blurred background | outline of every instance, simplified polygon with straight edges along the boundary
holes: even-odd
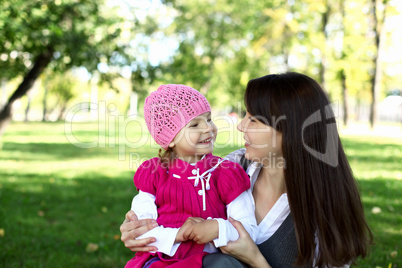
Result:
[[[83,267],[121,267],[133,255],[120,240],[119,227],[135,193],[132,177],[137,166],[145,159],[156,156],[158,148],[146,132],[142,111],[144,98],[161,84],[174,83],[190,85],[205,95],[212,105],[215,120],[220,128],[215,154],[224,155],[242,146],[242,136],[236,132],[237,119],[244,113],[243,96],[248,80],[271,73],[294,71],[304,73],[316,79],[324,88],[332,101],[345,149],[360,186],[367,216],[377,239],[370,258],[356,262],[361,267],[402,267],[402,225],[402,49],[402,1],[398,0],[159,0],[1,0],[0,7],[0,267],[69,267],[79,265]]]

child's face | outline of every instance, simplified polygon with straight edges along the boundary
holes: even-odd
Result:
[[[211,113],[207,112],[198,116],[192,120],[183,128],[180,131],[169,146],[173,147],[175,153],[178,158],[185,160],[189,162],[195,162],[199,160],[204,154],[212,153],[215,140],[216,140],[217,129],[216,125],[212,122],[211,117]]]

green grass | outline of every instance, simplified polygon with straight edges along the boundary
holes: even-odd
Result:
[[[145,136],[141,136],[141,128],[135,124],[127,125],[123,132],[111,131],[103,135],[104,125],[95,123],[77,123],[67,126],[75,136],[65,135],[65,123],[18,123],[14,122],[7,129],[1,140],[0,161],[0,267],[121,267],[134,255],[125,248],[119,237],[119,227],[135,193],[132,178],[135,169],[142,160],[155,156],[158,149]],[[402,139],[371,136],[349,136],[342,137],[345,149],[359,183],[368,221],[374,233],[376,244],[372,247],[370,256],[365,260],[358,260],[358,267],[402,267]],[[237,148],[234,144],[241,144],[242,135],[226,132],[220,134],[215,155],[224,155]],[[71,144],[68,140],[88,143],[95,141],[99,144],[91,148],[81,148]],[[98,250],[91,252],[85,250],[89,242],[98,245]],[[373,207],[380,207],[381,213],[376,214],[372,213]],[[399,253],[394,258],[390,255],[395,251]],[[228,146],[223,146],[227,140],[231,141]],[[142,146],[136,146],[139,142]]]

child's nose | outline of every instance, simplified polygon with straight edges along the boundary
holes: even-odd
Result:
[[[209,123],[206,119],[204,122],[205,126],[204,127],[204,132],[208,132],[212,131],[212,121],[209,121]]]

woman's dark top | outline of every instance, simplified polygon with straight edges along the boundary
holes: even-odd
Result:
[[[312,267],[312,263],[304,266],[295,266],[294,263],[298,253],[298,249],[293,219],[291,212],[275,233],[267,240],[257,246],[272,268],[308,267]],[[238,268],[243,267],[247,267],[245,264],[228,255],[221,253],[216,253],[205,256],[203,260],[203,267],[213,268],[230,267],[234,267]],[[240,160],[240,164],[246,171],[250,162],[243,155]]]
[[[298,250],[295,232],[293,219],[291,213],[290,213],[275,233],[267,240],[261,244],[257,245],[261,252],[268,262],[273,268],[279,268],[300,267],[300,266],[294,266],[294,262],[297,256]],[[313,267],[310,263],[309,265],[301,266],[303,267]]]

